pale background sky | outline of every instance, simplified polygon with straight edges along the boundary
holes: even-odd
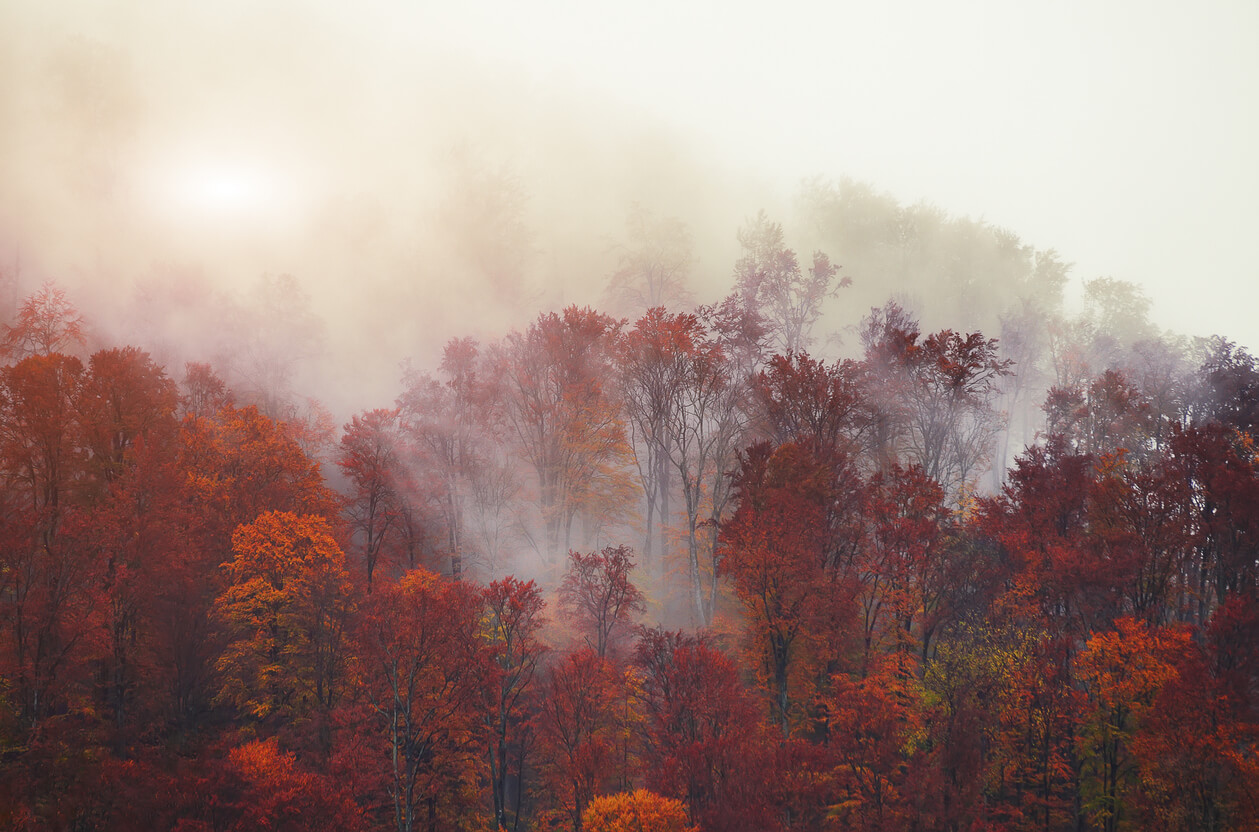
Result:
[[[1259,349],[1259,266],[1254,253],[1259,220],[1259,1],[1179,2],[801,2],[473,2],[56,2],[0,1],[0,244],[22,244],[25,260],[52,272],[94,246],[98,261],[125,247],[133,260],[109,273],[116,276],[158,252],[203,250],[250,273],[284,264],[275,251],[303,245],[305,222],[331,194],[386,195],[399,179],[424,179],[415,137],[451,131],[451,112],[476,111],[469,124],[489,124],[486,141],[507,143],[554,91],[568,99],[598,103],[575,118],[650,122],[680,135],[707,163],[769,183],[786,198],[806,176],[854,177],[909,204],[925,199],[956,215],[981,217],[1073,262],[1075,280],[1108,276],[1140,283],[1153,299],[1155,323],[1191,334],[1221,333]],[[49,103],[50,57],[103,44],[123,84],[88,85],[79,104]],[[67,170],[89,156],[119,169],[125,198],[56,194]],[[506,86],[507,101],[465,95],[484,84]]]
[[[1221,331],[1259,348],[1259,258],[1259,1],[1213,0],[1201,3],[1088,0],[1049,3],[899,0],[888,2],[639,2],[623,5],[554,1],[541,3],[457,4],[432,18],[431,43],[453,43],[484,60],[502,62],[540,81],[557,76],[623,97],[699,136],[735,164],[765,171],[785,187],[808,175],[853,176],[911,203],[921,199],[1010,228],[1039,247],[1055,247],[1074,264],[1077,280],[1105,275],[1141,283],[1154,300],[1157,322],[1193,333]]]

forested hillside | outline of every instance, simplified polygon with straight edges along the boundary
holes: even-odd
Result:
[[[1243,830],[1259,826],[1259,362],[1235,343],[1157,333],[1139,287],[1109,278],[1086,282],[1079,313],[1062,302],[1068,266],[998,228],[896,203],[850,182],[808,185],[796,208],[810,257],[790,249],[782,226],[762,213],[744,224],[728,290],[711,303],[696,304],[688,228],[677,219],[632,211],[599,308],[557,307],[501,338],[459,337],[403,370],[395,401],[364,402],[340,429],[324,406],[294,391],[298,365],[316,353],[322,327],[294,278],[266,278],[248,306],[150,291],[136,296],[135,341],[113,340],[53,282],[13,303],[0,380],[0,827],[17,829],[344,830]],[[216,334],[221,350],[197,357],[205,338],[179,339],[181,329]]]

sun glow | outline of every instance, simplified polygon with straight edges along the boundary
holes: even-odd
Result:
[[[142,175],[149,208],[166,222],[179,226],[191,225],[205,229],[230,230],[279,231],[299,222],[303,200],[298,193],[306,179],[292,165],[263,154],[242,152],[230,153],[180,148],[156,157]]]
[[[208,170],[191,177],[188,186],[188,195],[193,201],[211,207],[227,210],[236,210],[257,204],[264,195],[265,188],[260,178],[255,175],[243,171],[223,170]]]
[[[237,162],[201,163],[189,165],[172,178],[173,195],[185,210],[197,214],[222,217],[259,218],[268,214],[278,201],[279,194],[275,178],[262,168]]]

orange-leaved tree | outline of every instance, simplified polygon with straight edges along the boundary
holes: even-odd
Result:
[[[861,678],[851,678],[845,674],[836,674],[827,701],[828,733],[835,764],[834,772],[838,801],[828,812],[848,829],[876,831],[907,828],[912,822],[906,811],[907,795],[915,786],[909,782],[916,735],[923,729],[911,659],[905,652],[875,655]]]
[[[623,792],[596,798],[590,802],[582,816],[582,828],[587,832],[699,832],[699,827],[688,824],[685,807],[680,801],[661,796],[645,789],[638,789],[632,792]]]
[[[199,832],[212,829],[224,832],[245,832],[249,830],[267,830],[271,832],[322,832],[363,830],[369,828],[347,787],[326,774],[303,770],[294,754],[281,750],[275,738],[262,741],[252,741],[231,749],[221,757],[197,760],[185,774],[173,783],[175,793],[157,804],[159,811],[174,802],[174,818],[163,818],[172,828]],[[112,828],[154,828],[160,822],[153,815],[132,818],[125,811],[114,823],[131,821],[134,826],[117,826]]]
[[[300,515],[316,515],[332,522],[336,516],[336,496],[325,486],[318,464],[309,458],[281,426],[252,407],[236,408],[227,403],[214,414],[186,414],[180,428],[174,459],[182,509],[178,532],[184,540],[180,569],[167,590],[172,597],[166,629],[170,636],[170,654],[176,673],[177,698],[181,715],[185,720],[207,710],[213,694],[213,667],[223,648],[212,624],[211,607],[228,586],[229,574],[219,566],[232,558],[233,532],[243,524],[250,524],[267,511],[282,511]]]
[[[205,519],[202,533],[209,535],[208,545],[221,545],[237,525],[251,522],[265,511],[285,511],[335,518],[338,500],[324,483],[319,467],[288,434],[283,425],[267,417],[254,407],[235,408],[229,405],[210,418],[187,416],[182,426],[179,461],[186,474],[187,497],[198,504]]]
[[[341,551],[326,520],[318,516],[268,511],[251,523],[240,526],[233,535],[233,556],[224,566],[230,583],[215,603],[216,612],[233,638],[217,665],[224,681],[219,697],[261,720],[276,715],[289,717],[331,708],[340,696],[345,680],[345,626],[354,606],[354,589]]]
[[[1082,717],[1079,733],[1083,807],[1098,829],[1111,832],[1127,827],[1126,819],[1132,811],[1131,798],[1138,792],[1136,759],[1132,747],[1134,736],[1166,685],[1175,682],[1179,676],[1178,666],[1191,648],[1190,631],[1180,627],[1152,628],[1138,620],[1126,617],[1116,620],[1117,631],[1095,633],[1078,659],[1078,677],[1088,693],[1090,708]]]

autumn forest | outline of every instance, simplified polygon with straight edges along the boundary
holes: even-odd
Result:
[[[1087,279],[1075,308],[1064,299],[1070,265],[990,225],[894,204],[853,182],[804,188],[799,232],[762,213],[743,223],[721,293],[701,298],[687,225],[640,207],[630,209],[597,307],[562,303],[501,337],[460,336],[398,370],[397,395],[338,416],[294,386],[319,341],[319,323],[298,277],[265,275],[250,300],[218,307],[174,290],[136,295],[134,338],[108,336],[66,286],[9,282],[0,388],[0,827],[24,830],[525,830],[721,832],[950,830],[1244,830],[1259,826],[1259,362],[1235,342],[1157,331],[1140,287],[1114,278]],[[471,239],[484,287],[502,297],[516,253]],[[232,356],[172,350],[179,329],[228,332]]]

